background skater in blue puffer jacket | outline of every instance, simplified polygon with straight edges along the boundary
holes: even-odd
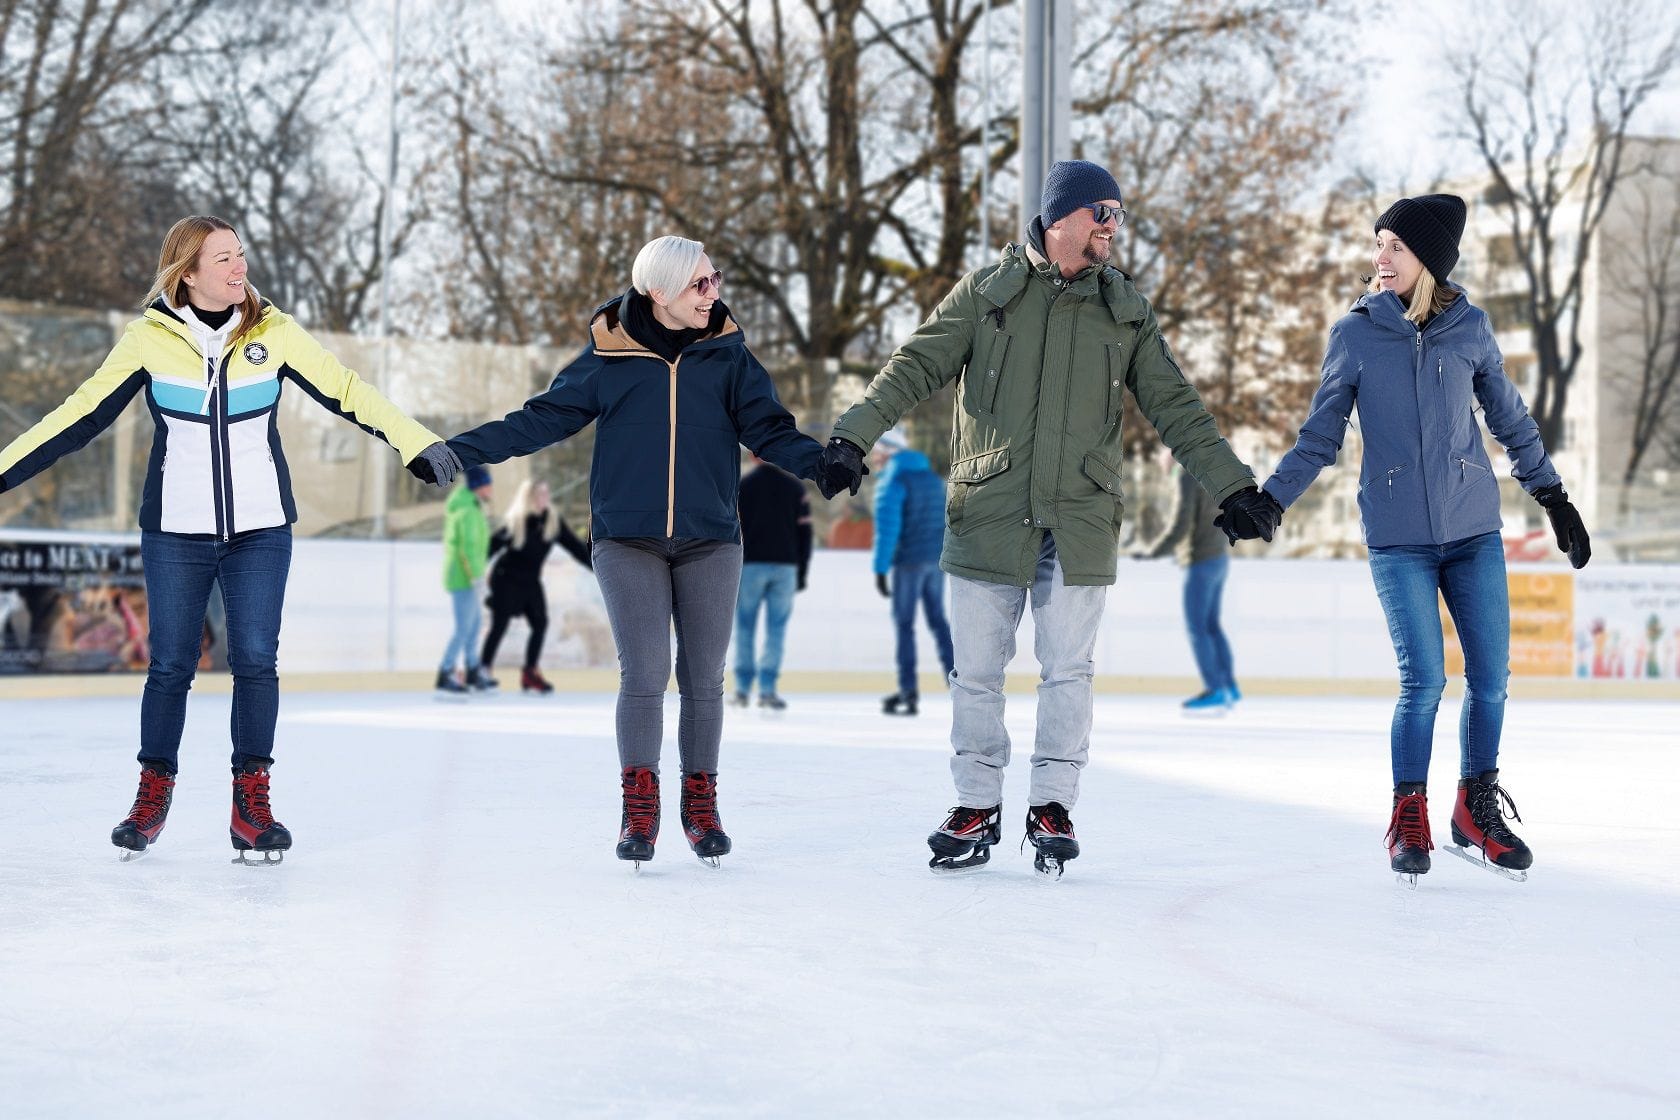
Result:
[[[1394,794],[1387,842],[1393,870],[1411,880],[1431,867],[1426,788],[1434,722],[1444,684],[1444,652],[1436,596],[1445,599],[1464,650],[1466,686],[1460,721],[1460,778],[1450,827],[1456,855],[1477,849],[1485,866],[1524,879],[1532,852],[1504,823],[1520,816],[1498,781],[1498,754],[1508,676],[1510,623],[1498,488],[1473,411],[1479,403],[1487,428],[1506,450],[1518,481],[1546,510],[1561,549],[1578,569],[1590,559],[1589,536],[1559,480],[1521,396],[1506,376],[1488,319],[1460,287],[1448,283],[1467,215],[1463,200],[1450,194],[1401,199],[1376,219],[1370,290],[1332,329],[1319,388],[1295,446],[1282,460],[1263,490],[1285,508],[1299,498],[1321,470],[1335,462],[1352,409],[1358,408],[1364,445],[1359,501],[1373,578],[1396,650],[1402,685],[1391,730]]]
[[[895,427],[882,435],[875,448],[877,470],[881,472],[874,496],[874,539],[872,565],[878,591],[890,600],[895,627],[898,691],[882,700],[885,714],[917,715],[919,701],[915,625],[916,610],[920,605],[938,648],[944,674],[948,680],[953,666],[953,645],[945,611],[945,577],[938,563],[944,542],[946,486],[923,453],[910,449],[903,430]]]

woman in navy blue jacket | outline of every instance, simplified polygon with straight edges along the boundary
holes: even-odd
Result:
[[[673,623],[676,635],[676,672],[681,699],[678,741],[682,770],[681,821],[690,847],[712,865],[732,847],[717,814],[716,785],[722,720],[725,662],[742,561],[738,500],[740,444],[798,477],[812,477],[823,447],[798,431],[719,296],[723,279],[698,242],[667,235],[645,245],[633,263],[631,289],[601,306],[590,321],[588,344],[546,390],[503,419],[480,426],[447,442],[466,466],[494,463],[547,448],[594,422],[596,429],[590,479],[592,556],[622,666],[616,719],[624,807],[617,857],[639,863],[653,857],[660,816],[658,769]]]
[[[1396,651],[1402,686],[1391,729],[1394,795],[1387,841],[1393,870],[1411,878],[1430,869],[1426,787],[1434,723],[1444,685],[1444,652],[1436,595],[1445,600],[1464,650],[1466,687],[1460,722],[1460,778],[1451,823],[1453,850],[1514,878],[1525,878],[1533,854],[1504,822],[1521,817],[1498,781],[1498,754],[1508,676],[1510,623],[1498,487],[1473,410],[1479,405],[1487,428],[1505,449],[1517,480],[1546,510],[1561,549],[1579,569],[1591,556],[1588,534],[1563,488],[1520,394],[1507,377],[1486,315],[1446,278],[1456,263],[1467,208],[1456,195],[1402,198],[1376,220],[1370,290],[1332,329],[1319,387],[1296,443],[1263,488],[1282,508],[1291,505],[1338,455],[1351,410],[1358,407],[1363,447],[1359,502],[1373,578]]]

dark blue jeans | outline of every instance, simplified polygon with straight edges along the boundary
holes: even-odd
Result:
[[[1191,565],[1186,569],[1183,587],[1183,609],[1191,646],[1204,687],[1208,691],[1235,688],[1233,654],[1220,622],[1222,594],[1230,566],[1229,556],[1221,554]]]
[[[937,645],[944,672],[949,679],[954,661],[952,641],[944,606],[945,576],[937,563],[896,565],[892,568],[891,601],[896,631],[896,654],[899,692],[911,694],[918,693],[915,618],[918,605],[922,607],[930,630]]]
[[[1510,615],[1503,547],[1497,531],[1441,545],[1370,548],[1373,581],[1385,613],[1400,672],[1401,689],[1390,732],[1394,783],[1427,781],[1435,719],[1445,682],[1444,638],[1437,600],[1445,600],[1464,652],[1466,688],[1460,719],[1460,777],[1496,768],[1509,672]]]
[[[283,601],[292,550],[290,525],[238,534],[226,542],[152,531],[142,532],[142,555],[148,602],[150,663],[142,700],[140,763],[157,763],[176,770],[187,699],[200,659],[207,603],[213,583],[219,584],[226,609],[227,660],[234,681],[231,718],[232,764],[237,770],[247,759],[271,764],[278,707],[277,649]]]

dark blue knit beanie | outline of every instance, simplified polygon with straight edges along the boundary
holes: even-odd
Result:
[[[1042,188],[1040,219],[1047,228],[1076,209],[1108,199],[1124,202],[1119,187],[1111,174],[1099,164],[1082,160],[1068,160],[1055,162],[1045,177]]]
[[[492,485],[492,476],[490,470],[483,466],[468,467],[465,473],[466,486],[470,490],[475,490]]]

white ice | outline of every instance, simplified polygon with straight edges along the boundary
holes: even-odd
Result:
[[[296,847],[280,867],[235,867],[227,837],[226,696],[193,696],[173,814],[155,850],[124,865],[106,838],[133,796],[136,699],[6,700],[0,710],[0,1116],[49,1117],[1047,1116],[1671,1117],[1680,1114],[1680,907],[1674,807],[1680,800],[1680,704],[1512,700],[1502,762],[1537,861],[1529,882],[1514,884],[1442,854],[1413,891],[1386,871],[1387,701],[1251,697],[1225,720],[1188,721],[1168,697],[1099,697],[1093,754],[1073,816],[1084,850],[1059,884],[1041,882],[1018,851],[1032,733],[1032,695],[1013,697],[1008,715],[1019,753],[1007,776],[1004,841],[988,869],[955,878],[929,874],[924,838],[950,805],[947,704],[934,700],[916,720],[880,716],[874,697],[795,694],[785,714],[729,710],[719,794],[736,851],[714,872],[685,850],[670,783],[658,857],[638,875],[612,856],[619,814],[611,695],[506,696],[454,707],[414,694],[285,694],[273,796]],[[1442,708],[1432,787],[1436,841],[1444,838],[1456,765],[1456,708]],[[674,708],[667,713],[667,775],[676,772]]]

